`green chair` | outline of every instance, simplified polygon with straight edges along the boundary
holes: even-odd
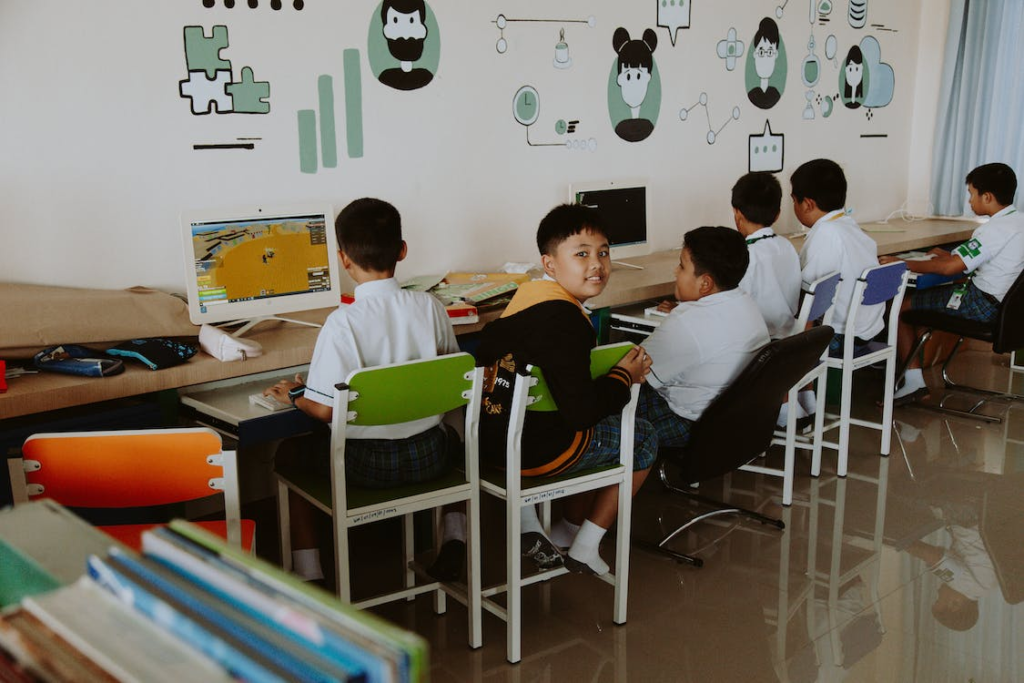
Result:
[[[557,407],[539,367],[530,367],[528,375],[517,375],[511,409],[504,471],[485,467],[480,480],[481,490],[504,501],[506,513],[506,546],[507,550],[505,583],[483,588],[483,607],[506,622],[507,660],[513,664],[521,660],[521,591],[524,586],[549,580],[569,572],[565,567],[543,571],[529,576],[522,576],[521,562],[520,509],[526,505],[543,504],[543,523],[547,527],[550,520],[550,501],[572,495],[609,486],[618,486],[618,516],[616,526],[616,555],[612,572],[599,578],[614,587],[613,621],[622,625],[626,620],[632,493],[634,421],[639,385],[632,385],[630,402],[622,409],[621,448],[619,465],[554,477],[521,477],[521,437],[527,411],[556,411]],[[591,373],[593,377],[605,375],[634,346],[630,342],[596,347],[591,353]],[[506,593],[505,606],[497,602],[492,597]]]
[[[293,491],[333,519],[338,597],[358,608],[366,608],[431,592],[435,593],[435,611],[442,614],[446,608],[446,594],[467,605],[470,647],[477,648],[482,644],[481,608],[480,604],[479,503],[477,435],[482,369],[474,368],[474,357],[464,352],[434,358],[352,371],[345,383],[337,385],[332,424],[330,482],[281,463],[276,470],[283,565],[291,570],[289,491]],[[345,482],[346,429],[349,425],[374,426],[397,424],[439,415],[465,408],[465,462],[462,469],[457,468],[435,480],[389,489],[361,489]],[[405,572],[405,588],[353,603],[351,599],[349,528],[402,516]],[[465,501],[467,518],[467,584],[434,582],[414,560],[413,512],[433,509],[436,530],[442,505]]]

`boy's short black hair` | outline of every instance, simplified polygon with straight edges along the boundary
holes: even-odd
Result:
[[[732,207],[738,210],[746,220],[761,226],[771,226],[779,215],[781,208],[782,189],[780,184],[774,175],[768,172],[752,172],[744,175],[736,182],[732,189],[731,200]]]
[[[966,183],[972,185],[978,193],[991,192],[998,203],[1004,206],[1012,204],[1017,188],[1017,181],[1014,171],[1008,165],[1001,163],[991,163],[977,167],[968,173],[966,177]]]
[[[688,250],[697,275],[709,274],[720,290],[724,291],[736,288],[743,277],[749,264],[749,255],[745,239],[737,230],[721,226],[702,226],[684,234],[683,248]]]
[[[836,162],[828,159],[815,159],[801,164],[791,176],[792,194],[796,200],[801,201],[807,198],[813,199],[819,209],[826,212],[845,208],[847,189],[847,182],[842,169]]]
[[[400,214],[394,206],[383,200],[372,198],[361,198],[351,202],[340,212],[335,222],[335,229],[339,248],[359,267],[369,271],[384,272],[394,270],[402,250],[403,243]]]
[[[542,220],[538,228],[536,238],[539,251],[541,255],[553,255],[558,246],[568,238],[581,232],[588,231],[598,234],[607,239],[607,231],[597,210],[583,205],[575,204],[562,204],[552,209]]]

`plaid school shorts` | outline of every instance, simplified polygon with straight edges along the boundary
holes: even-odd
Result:
[[[685,447],[689,441],[691,428],[694,422],[675,413],[669,406],[666,400],[654,389],[645,383],[641,387],[637,410],[638,421],[642,418],[652,425],[656,433],[659,444],[668,447]]]
[[[595,425],[593,437],[589,446],[577,462],[559,474],[563,474],[613,465],[619,462],[619,448],[621,433],[620,424],[622,419],[618,413],[603,419]],[[633,468],[634,472],[648,469],[652,466],[656,458],[658,446],[658,438],[652,425],[638,416],[634,425],[634,457]]]
[[[463,447],[460,439],[454,431],[442,424],[406,439],[350,439],[346,441],[345,458],[345,473],[347,482],[359,487],[377,489],[390,488],[434,479],[445,473],[457,462],[461,462]],[[292,459],[305,470],[323,477],[330,478],[330,430],[324,429],[314,433],[285,440],[280,446],[276,457]]]
[[[959,308],[955,310],[945,307],[958,284],[948,284],[914,292],[911,298],[911,309],[916,310],[929,310],[981,322],[989,322],[994,319],[998,311],[999,302],[995,297],[984,292],[975,286],[973,282],[969,282]]]

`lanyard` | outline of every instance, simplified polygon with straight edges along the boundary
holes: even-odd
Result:
[[[774,234],[765,235],[755,238],[746,240],[746,244],[749,246],[759,241],[772,238],[777,237],[777,235],[773,233]]]

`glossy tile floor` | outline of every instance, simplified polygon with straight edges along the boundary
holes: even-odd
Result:
[[[592,577],[568,575],[524,590],[523,660],[518,666],[506,663],[504,623],[484,612],[484,647],[474,652],[467,647],[465,610],[451,600],[447,615],[433,615],[430,598],[379,608],[378,613],[422,634],[431,644],[432,681],[765,681],[966,682],[1007,683],[1024,680],[1024,418],[1024,403],[992,402],[981,410],[1003,421],[988,424],[907,407],[896,409],[897,432],[890,458],[879,458],[879,432],[854,428],[848,478],[835,477],[835,456],[826,454],[821,478],[809,477],[809,458],[798,455],[794,504],[781,507],[781,480],[740,473],[703,487],[703,492],[783,518],[784,532],[727,517],[702,522],[673,542],[677,549],[696,553],[706,561],[703,569],[694,569],[635,546],[632,550],[628,624],[612,624],[612,588]],[[664,491],[653,475],[635,499],[633,537],[650,538],[695,514],[699,509]],[[1004,391],[1011,378],[1008,359],[980,346],[961,353],[952,369],[955,377]],[[502,512],[484,507],[484,565],[501,565]],[[857,413],[878,413],[879,372],[857,382]],[[1018,393],[1024,386],[1024,375],[1012,378]],[[971,406],[956,395],[946,405]],[[610,533],[603,550],[607,559],[613,550]],[[940,386],[937,372],[930,371],[930,386]]]

